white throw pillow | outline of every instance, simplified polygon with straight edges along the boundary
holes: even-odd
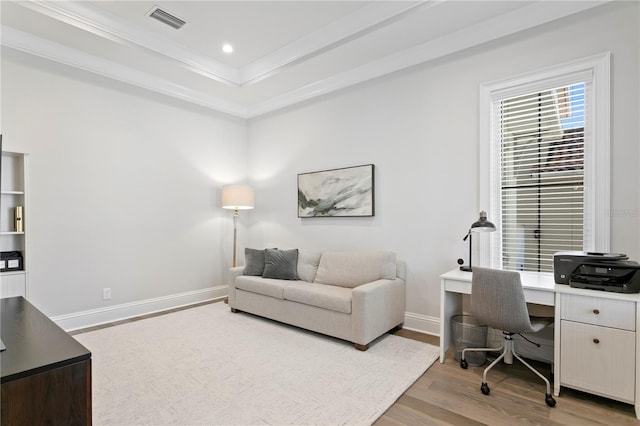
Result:
[[[297,270],[299,279],[306,282],[313,283],[315,279],[319,263],[320,262],[321,252],[315,252],[303,250],[299,250],[298,259]]]

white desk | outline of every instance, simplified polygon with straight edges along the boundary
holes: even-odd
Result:
[[[527,302],[555,307],[554,344],[554,395],[558,396],[562,385],[635,405],[636,417],[640,420],[640,366],[637,355],[640,351],[640,295],[578,289],[556,284],[551,273],[521,272],[521,279]],[[440,344],[440,362],[444,364],[446,351],[451,345],[450,317],[462,313],[462,298],[464,294],[471,294],[471,273],[456,269],[441,275]]]

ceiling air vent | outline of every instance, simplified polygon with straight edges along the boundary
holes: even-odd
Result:
[[[152,10],[149,16],[159,21],[176,29],[180,29],[187,22],[163,10],[156,6]]]

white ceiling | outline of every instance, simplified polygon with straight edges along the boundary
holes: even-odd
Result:
[[[2,45],[76,67],[240,117],[250,118],[511,34],[603,4],[608,1],[458,1],[155,1],[3,1],[1,3]],[[156,5],[188,23],[178,31],[147,16]],[[224,43],[231,43],[236,50],[227,55],[220,49]]]

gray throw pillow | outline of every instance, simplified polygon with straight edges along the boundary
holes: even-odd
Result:
[[[297,268],[298,254],[298,249],[285,250],[269,249],[265,249],[264,255],[265,257],[265,264],[264,271],[262,275],[265,278],[271,278],[289,280],[298,280]]]
[[[244,275],[255,276],[262,276],[265,268],[265,249],[259,249],[245,248],[245,264]]]

